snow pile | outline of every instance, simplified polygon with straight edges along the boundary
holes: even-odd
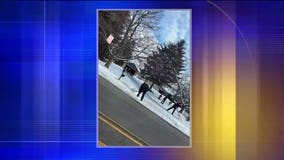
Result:
[[[138,97],[136,97],[139,88],[143,81],[139,79],[135,76],[131,76],[126,73],[125,72],[125,77],[122,77],[119,81],[118,79],[122,72],[122,68],[116,64],[112,63],[108,69],[104,66],[104,62],[100,61],[99,62],[99,75],[103,77],[110,82],[120,89],[128,95],[154,113],[159,116],[170,124],[175,127],[188,136],[190,135],[189,126],[190,126],[189,121],[186,121],[187,118],[183,115],[178,112],[181,109],[179,108],[175,111],[174,115],[171,115],[172,109],[168,111],[166,109],[172,106],[173,104],[169,105],[169,100],[168,100],[163,104],[160,103],[161,100],[158,99],[159,95],[160,95],[158,91],[153,88],[152,87],[152,92],[147,92],[143,100],[144,101],[140,101],[141,95]]]

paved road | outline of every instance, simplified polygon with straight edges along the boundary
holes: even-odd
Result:
[[[99,120],[99,136],[99,140],[108,145],[115,146],[138,146],[137,144],[126,137],[122,134],[120,133],[109,125],[101,120]]]
[[[99,111],[106,115],[123,127],[130,131],[138,137],[148,144],[152,146],[189,146],[189,137],[185,135],[181,132],[150,111],[146,108],[140,104],[103,78],[99,76]],[[113,144],[107,144],[110,145],[117,145],[115,141],[111,140]],[[119,136],[113,137],[106,137],[109,138],[118,138]],[[99,140],[101,137],[106,135],[99,135]],[[98,128],[102,129],[101,126]],[[120,139],[116,142],[121,141]]]

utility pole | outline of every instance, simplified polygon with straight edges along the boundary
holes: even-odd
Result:
[[[106,40],[107,44],[108,42],[108,48],[107,46],[109,54],[109,58],[107,62],[105,63],[105,67],[108,68],[109,68],[111,64],[114,60],[114,56],[113,56],[109,47],[110,47],[112,40],[113,42],[114,37],[110,34]]]

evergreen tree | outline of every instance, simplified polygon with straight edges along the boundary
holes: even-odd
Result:
[[[158,52],[153,52],[152,56],[148,56],[144,69],[141,71],[142,77],[153,82],[154,83],[150,86],[152,87],[155,83],[156,84],[160,86],[170,86],[171,83],[177,83],[179,73],[184,70],[185,60],[184,61],[185,53],[185,40],[181,40],[176,43],[170,43],[166,45],[162,45],[157,47]]]

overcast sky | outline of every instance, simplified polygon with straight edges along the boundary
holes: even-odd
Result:
[[[184,39],[186,43],[185,42],[186,48],[186,55],[188,56],[187,61],[187,65],[186,67],[188,71],[189,67],[189,58],[190,54],[189,53],[191,46],[190,38],[191,34],[190,32],[191,22],[191,10],[164,10],[162,14],[162,16],[159,22],[159,26],[160,26],[159,30],[157,30],[155,34],[157,38],[159,43],[161,44],[169,42],[176,42],[179,40]]]

